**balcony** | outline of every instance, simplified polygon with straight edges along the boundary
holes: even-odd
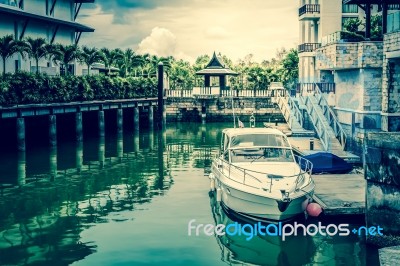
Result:
[[[320,5],[318,4],[307,4],[299,8],[299,20],[312,20],[319,19],[320,17]]]
[[[299,93],[314,93],[316,90],[316,86],[318,86],[318,87],[322,93],[335,93],[335,83],[319,82],[316,82],[312,83],[298,83],[297,86],[296,92]]]
[[[304,43],[298,46],[298,52],[301,53],[311,53],[315,51],[317,49],[321,47],[321,44],[319,43]]]

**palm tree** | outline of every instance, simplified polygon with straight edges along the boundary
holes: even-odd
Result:
[[[39,60],[47,56],[49,52],[49,46],[44,38],[40,38],[34,39],[30,37],[27,37],[25,41],[26,47],[26,51],[28,54],[29,58],[33,58],[35,60],[36,68],[36,72],[38,75],[39,71]]]
[[[142,64],[143,61],[141,56],[136,54],[135,53],[132,49],[128,48],[122,54],[122,56],[118,62],[120,68],[124,73],[124,77],[127,77],[129,72],[131,72],[133,68],[142,65]]]
[[[79,56],[79,60],[87,65],[88,69],[87,75],[91,74],[90,73],[90,68],[93,64],[97,62],[102,61],[102,56],[100,52],[95,48],[90,48],[86,46],[84,46]]]
[[[7,73],[6,72],[6,60],[11,57],[16,53],[19,52],[21,53],[23,49],[23,45],[22,45],[21,41],[15,40],[13,36],[14,35],[7,35],[0,38],[0,55],[2,59],[3,67],[3,74]]]
[[[111,71],[111,67],[116,64],[118,60],[119,60],[123,57],[123,53],[122,50],[119,49],[111,50],[107,48],[103,48],[101,49],[102,55],[102,61],[103,61],[105,66],[108,70],[108,75],[110,75]]]
[[[76,59],[78,59],[80,54],[80,51],[77,45],[67,45],[65,46],[61,44],[57,44],[52,47],[51,52],[53,60],[56,63],[61,63],[65,70],[65,75],[68,75],[69,73],[68,69],[68,65]]]

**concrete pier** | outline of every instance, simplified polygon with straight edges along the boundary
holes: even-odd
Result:
[[[50,146],[49,161],[49,172],[51,179],[53,179],[57,177],[57,148],[56,146],[52,146],[51,148]]]
[[[104,111],[98,111],[98,125],[99,135],[100,137],[104,137],[105,135],[105,122]]]
[[[123,156],[123,136],[122,132],[119,132],[117,138],[117,147],[116,145],[117,156],[119,159],[121,163]]]
[[[140,144],[139,134],[138,132],[134,132],[133,138],[134,140],[134,152],[137,153],[139,152],[140,146],[139,148]]]
[[[82,116],[82,112],[78,112],[75,114],[76,128],[76,140],[79,142],[83,141],[83,129]]]
[[[25,119],[23,118],[17,118],[16,122],[17,140],[17,147],[18,151],[24,151],[26,150],[25,135]]]
[[[18,185],[24,185],[26,182],[26,152],[22,151],[18,152],[18,160],[17,177],[17,181]]]
[[[51,147],[56,146],[57,144],[57,128],[56,119],[56,115],[49,115],[49,143]]]
[[[149,106],[148,109],[148,116],[149,128],[152,129],[154,128],[154,108],[153,106]]]
[[[134,110],[134,129],[135,131],[139,131],[140,127],[140,114],[139,107],[135,107]]]
[[[102,136],[99,138],[98,149],[98,158],[100,169],[102,169],[104,168],[105,160],[105,138],[106,137]]]
[[[118,134],[122,134],[123,130],[123,109],[119,108],[121,109],[117,109],[117,130]]]
[[[76,168],[78,173],[80,173],[82,171],[83,163],[83,143],[82,141],[78,141],[76,144],[76,160],[75,158],[76,164]]]
[[[366,138],[365,145],[364,161],[365,177],[367,181],[366,198],[366,226],[379,226],[383,228],[383,236],[374,236],[367,237],[367,242],[382,247],[400,245],[400,202],[399,198],[400,192],[400,169],[399,165],[400,157],[400,132],[394,132],[392,133],[384,132],[378,133],[369,133]]]

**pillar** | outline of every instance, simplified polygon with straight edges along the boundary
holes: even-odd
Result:
[[[385,34],[387,33],[387,24],[388,8],[388,4],[386,3],[382,3],[382,33]]]
[[[165,127],[165,120],[164,118],[166,110],[164,104],[164,67],[162,62],[161,61],[158,65],[158,87],[157,85],[158,93],[158,115],[157,119],[158,125],[158,129],[164,129]]]
[[[167,115],[166,110],[166,105],[163,105],[163,113],[162,117],[163,121],[163,128],[165,128],[166,122],[166,113]]]
[[[80,173],[82,169],[83,163],[83,143],[82,141],[78,141],[76,144],[76,168],[78,173]]]
[[[123,130],[123,110],[124,109],[121,108],[117,109],[117,130],[118,134],[122,134]]]
[[[49,169],[50,167],[49,171],[51,179],[54,180],[55,177],[56,179],[57,173],[57,146],[52,146],[50,147],[49,160]]]
[[[153,129],[154,125],[154,107],[152,106],[147,107],[149,108],[148,111],[149,127],[151,129]]]
[[[24,185],[26,182],[26,155],[25,151],[19,151],[18,153],[18,157],[17,176],[17,181],[18,185]]]
[[[105,135],[105,122],[104,111],[100,110],[99,112],[98,110],[98,125],[99,135],[100,137],[104,137]]]
[[[139,107],[134,107],[134,131],[139,131],[140,127],[140,114]]]
[[[139,134],[136,130],[136,133],[135,131],[133,136],[134,140],[134,152],[136,153],[140,152],[139,151],[140,146],[139,148],[140,142],[139,138]]]
[[[24,118],[17,118],[16,122],[17,140],[17,147],[18,151],[24,151],[26,150],[25,137],[25,122]]]
[[[366,17],[365,26],[365,38],[368,39],[371,37],[371,5],[370,3],[366,3],[365,6],[365,13]]]
[[[102,169],[104,168],[105,160],[105,137],[103,136],[102,135],[99,139],[98,156],[99,163],[100,169]]]
[[[78,112],[75,114],[76,128],[76,140],[79,142],[83,141],[83,131],[82,116],[82,112]]]
[[[201,111],[201,118],[202,124],[205,124],[206,123],[207,109],[205,105],[203,105]]]
[[[117,136],[117,156],[120,160],[121,161],[122,161],[123,155],[123,136],[122,132],[119,132]]]
[[[49,115],[49,142],[51,147],[53,147],[57,145],[57,132],[56,119],[56,115]]]

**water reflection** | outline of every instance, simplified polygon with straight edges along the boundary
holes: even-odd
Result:
[[[171,187],[172,179],[166,170],[165,134],[157,134],[158,143],[154,143],[154,132],[143,132],[143,147],[150,147],[145,151],[140,148],[139,132],[113,135],[107,139],[102,137],[74,143],[59,143],[59,147],[39,148],[35,151],[29,151],[30,157],[24,152],[19,152],[15,158],[2,156],[0,166],[15,165],[15,172],[1,168],[0,182],[13,183],[1,187],[0,208],[0,265],[9,264],[14,265],[38,263],[48,265],[68,264],[84,258],[98,249],[93,242],[80,243],[80,233],[97,223],[105,223],[110,221],[119,222],[127,220],[111,214],[115,213],[134,210],[136,206],[150,201],[154,196],[161,195]],[[61,156],[64,161],[73,160],[72,167],[62,171],[59,162]],[[30,174],[27,168],[35,169]],[[62,150],[64,154],[58,154],[58,150]],[[134,153],[124,152],[134,149]],[[132,142],[123,140],[133,138]],[[106,154],[115,154],[114,158]],[[66,159],[66,154],[73,156]]]
[[[243,235],[238,235],[230,236],[226,234],[225,235],[216,237],[221,250],[221,259],[229,264],[272,265],[270,266],[280,265],[284,266],[289,265],[304,265],[311,262],[311,259],[316,251],[316,247],[312,238],[308,236],[302,237],[292,236],[283,241],[277,236],[255,236],[250,240],[246,240],[247,236]],[[236,223],[245,224],[245,222],[239,220],[225,211],[216,200],[215,193],[210,193],[210,202],[215,225],[222,224],[227,225]]]
[[[126,265],[148,264],[165,265],[219,265],[230,264],[293,265],[364,265],[369,263],[368,257],[371,251],[357,238],[325,238],[321,237],[288,239],[285,244],[273,238],[258,238],[248,242],[239,238],[187,237],[187,222],[194,218],[205,223],[228,223],[230,218],[217,208],[211,197],[212,213],[210,209],[208,193],[209,184],[208,175],[212,160],[218,153],[221,125],[177,124],[169,126],[165,131],[134,131],[76,142],[59,142],[57,148],[37,147],[29,149],[24,153],[0,153],[0,211],[0,265],[38,264],[43,265],[65,265],[76,262],[85,265],[106,265],[119,264],[113,260],[124,260]],[[124,254],[115,259],[112,251]],[[108,258],[108,263],[102,263]]]

